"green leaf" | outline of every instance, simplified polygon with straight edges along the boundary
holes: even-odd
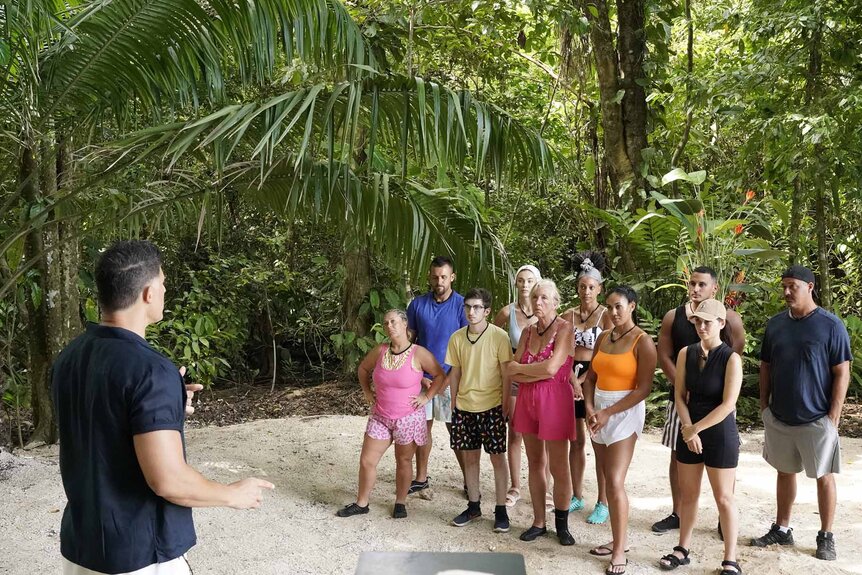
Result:
[[[593,182],[595,178],[596,172],[596,163],[595,159],[592,155],[588,155],[585,161],[586,178],[589,182]]]
[[[764,248],[753,248],[749,249],[738,249],[733,251],[733,254],[744,257],[750,257],[767,260],[772,259],[784,259],[788,257],[788,252],[781,250],[770,249]]]
[[[379,309],[380,305],[380,300],[378,291],[372,289],[369,293],[369,297],[372,309]]]
[[[598,8],[593,4],[589,4],[587,7],[589,11],[594,18],[598,18],[599,14]]]
[[[611,101],[611,103],[615,104],[619,104],[622,100],[625,95],[625,89],[621,89],[616,92],[616,93],[614,97]]]
[[[661,184],[662,187],[677,180],[683,180],[698,185],[702,184],[706,178],[706,172],[702,170],[700,171],[689,173],[680,168],[675,168],[663,176],[662,175]]]

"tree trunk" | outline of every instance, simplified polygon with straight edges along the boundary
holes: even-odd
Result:
[[[612,188],[615,192],[626,182],[634,178],[634,170],[627,154],[623,120],[622,103],[618,97],[620,91],[618,57],[614,42],[606,0],[581,0],[582,12],[590,23],[590,35],[596,66],[600,96],[600,103],[603,133],[604,154],[608,161],[609,177]]]
[[[580,0],[581,11],[590,23],[590,40],[595,61],[599,90],[604,150],[608,175],[613,192],[617,192],[626,186],[630,186],[629,196],[634,207],[642,202],[638,191],[645,184],[640,174],[641,152],[647,145],[647,106],[644,85],[646,80],[643,65],[645,53],[644,0],[617,0],[619,43],[615,46],[607,0]]]
[[[26,259],[38,257],[36,268],[40,297],[36,303],[27,297],[31,399],[34,427],[29,443],[54,443],[57,439],[56,421],[50,387],[50,367],[54,359],[67,343],[81,331],[78,282],[79,251],[76,236],[77,223],[73,220],[56,223],[56,217],[48,217],[45,224],[37,227],[28,233],[25,243]],[[37,154],[35,145],[28,146],[22,153],[20,171],[23,196],[32,213],[34,207],[43,207],[56,196],[68,179],[71,162],[65,141],[61,138],[56,143],[46,140],[41,143]]]
[[[345,246],[344,257],[345,276],[342,297],[342,324],[344,332],[353,332],[357,338],[367,335],[370,330],[370,314],[360,315],[359,310],[371,290],[371,278],[370,274],[371,266],[370,255],[367,245],[363,243],[362,245]],[[345,360],[342,365],[342,371],[345,376],[351,375],[356,366],[346,353]]]
[[[40,298],[35,303],[31,297],[26,298],[29,318],[27,329],[29,360],[29,378],[31,389],[31,404],[35,428],[31,436],[31,443],[37,442],[52,443],[56,442],[56,429],[48,379],[51,360],[48,343],[49,318],[48,303],[50,298],[49,269],[49,259],[41,227],[37,226],[27,234],[25,241],[25,258],[29,260],[38,256],[38,262],[35,267],[37,274],[37,281],[41,291]],[[38,159],[33,145],[23,148],[20,161],[19,181],[29,213],[43,204],[39,187],[41,178],[38,167]]]
[[[794,180],[791,198],[791,217],[789,235],[789,265],[796,265],[799,260],[799,232],[801,224],[804,207],[804,201],[802,187],[800,179],[798,175]]]
[[[829,228],[827,221],[827,215],[824,196],[824,186],[821,184],[817,184],[815,204],[815,210],[817,237],[818,247],[817,252],[818,256],[819,280],[820,303],[825,309],[832,310],[832,305],[831,282],[829,264],[829,253],[827,241],[827,231]]]
[[[646,50],[646,42],[644,24],[645,12],[643,0],[617,0],[619,36],[618,47],[621,74],[619,85],[625,92],[622,100],[623,126],[627,157],[633,169],[633,191],[643,188],[644,180],[641,175],[642,152],[647,146],[647,109],[645,85],[646,77],[643,66]],[[634,193],[632,197],[634,206],[638,206],[641,202],[640,194]]]

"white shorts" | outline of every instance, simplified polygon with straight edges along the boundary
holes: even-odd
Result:
[[[168,562],[153,564],[134,571],[121,574],[111,574],[114,575],[191,575],[191,571],[185,556],[181,556]],[[69,561],[65,557],[61,557],[63,575],[105,575],[105,574],[85,568]]]
[[[622,412],[611,415],[608,421],[591,440],[595,443],[609,445],[628,438],[633,434],[641,435],[645,421],[645,402],[641,401],[632,407]],[[606,391],[595,388],[594,405],[596,412],[613,405],[631,393],[631,391]]]

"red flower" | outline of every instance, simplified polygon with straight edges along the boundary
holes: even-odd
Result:
[[[737,224],[734,230],[736,235],[738,235],[742,233],[743,229],[743,225],[741,224]]]
[[[746,191],[745,198],[743,205],[747,204],[750,201],[755,198],[756,193],[752,190],[750,189]]]
[[[700,238],[703,236],[703,228],[702,226],[698,226],[697,231],[697,237]]]

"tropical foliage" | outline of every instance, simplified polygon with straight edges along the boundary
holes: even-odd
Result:
[[[749,334],[747,371],[753,373],[765,318],[782,307],[774,278],[787,262],[802,262],[818,270],[820,301],[846,319],[857,354],[862,354],[862,269],[858,161],[862,92],[858,47],[862,42],[862,11],[853,3],[752,0],[607,1],[325,0],[25,1],[0,6],[0,347],[4,395],[0,444],[8,443],[8,410],[32,409],[33,439],[52,441],[52,415],[45,384],[51,359],[88,319],[98,318],[90,273],[99,249],[117,237],[150,237],[164,248],[172,298],[166,321],[151,332],[153,341],[207,384],[340,377],[381,336],[375,325],[385,308],[404,305],[411,293],[424,288],[424,269],[432,254],[453,253],[461,290],[477,283],[493,287],[498,305],[509,299],[509,264],[536,263],[547,276],[562,280],[571,275],[571,256],[580,249],[599,248],[609,256],[612,282],[629,282],[640,291],[646,324],[683,300],[685,275],[698,264],[716,267],[728,302],[740,311]],[[566,301],[575,297],[572,282],[560,281]],[[856,368],[853,391],[862,391],[862,371]]]

